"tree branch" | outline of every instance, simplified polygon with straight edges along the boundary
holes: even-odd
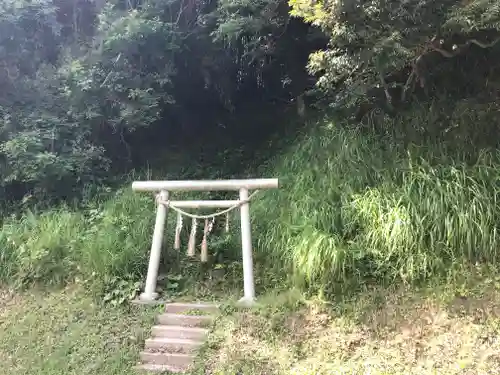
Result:
[[[452,52],[446,50],[438,46],[436,42],[436,35],[424,46],[424,51],[416,58],[412,64],[412,70],[405,83],[401,96],[401,100],[405,101],[408,93],[415,80],[420,82],[421,88],[425,87],[425,81],[420,73],[419,64],[429,51],[433,52],[437,52],[446,58],[452,58],[458,55],[471,45],[474,44],[483,49],[490,48],[500,42],[500,36],[491,42],[482,42],[476,39],[471,39],[460,46],[455,46]]]
[[[406,82],[403,88],[403,90],[401,94],[401,100],[403,103],[406,99],[406,96],[408,91],[410,87],[414,81],[415,76],[416,78],[416,72],[414,67],[412,71],[408,77]]]
[[[500,36],[493,41],[489,43],[485,43],[481,42],[476,39],[472,39],[467,41],[467,42],[460,46],[455,47],[453,52],[447,51],[431,43],[431,50],[438,52],[443,56],[447,58],[452,58],[456,56],[461,53],[464,49],[468,48],[472,43],[484,49],[492,47],[500,41]]]

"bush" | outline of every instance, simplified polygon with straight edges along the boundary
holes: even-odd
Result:
[[[141,288],[147,272],[150,249],[156,214],[154,201],[151,196],[135,193],[128,188],[117,192],[106,200],[88,204],[85,209],[76,210],[66,207],[51,210],[40,213],[28,212],[19,218],[7,218],[0,230],[0,282],[20,287],[26,287],[33,284],[50,285],[72,282],[83,282],[92,293],[108,302],[121,303],[130,298]],[[172,246],[175,218],[175,213],[171,210],[167,225],[162,268],[168,269],[172,277],[179,277],[179,272],[195,279],[197,274],[196,263],[189,259],[185,263],[183,253],[165,251]],[[238,226],[238,220],[231,224],[231,233],[222,233],[224,222],[219,220],[213,234],[209,239],[210,253],[222,255],[225,263],[229,263],[235,258],[240,260],[240,252],[233,252],[234,248],[239,248],[238,236],[233,234]],[[183,233],[182,244],[186,245],[188,241],[190,221],[186,221]],[[238,277],[232,276],[240,282],[242,277],[237,269]],[[198,238],[203,234],[201,228],[198,232]],[[229,266],[228,275],[232,272]]]

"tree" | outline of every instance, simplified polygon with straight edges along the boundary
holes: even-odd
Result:
[[[311,73],[319,76],[318,86],[323,90],[334,94],[336,106],[357,106],[375,92],[382,92],[388,105],[392,106],[396,103],[407,100],[415,87],[425,88],[429,85],[428,79],[435,67],[444,60],[450,59],[463,54],[470,53],[471,47],[488,48],[495,46],[500,36],[500,2],[495,0],[474,0],[465,2],[453,0],[438,1],[422,0],[382,0],[370,1],[350,0],[339,2],[311,2],[304,0],[290,0],[293,15],[321,28],[330,38],[329,46],[326,50],[318,51],[312,54],[308,65]]]
[[[111,173],[110,168],[131,165],[134,154],[164,149],[170,138],[189,129],[196,135],[201,125],[214,130],[219,118],[232,116],[244,107],[251,112],[274,109],[277,103],[287,103],[312,85],[305,67],[309,53],[319,47],[324,40],[315,38],[314,28],[297,19],[290,19],[288,4],[282,0],[208,0],[197,2],[190,0],[6,0],[0,4],[0,83],[3,89],[0,95],[0,184],[4,197],[19,199],[26,193],[44,194],[64,199],[81,189],[82,184],[98,181]],[[159,140],[157,145],[150,142],[146,145],[140,141],[148,134]],[[247,121],[237,127],[256,126]]]
[[[113,150],[106,148],[112,138],[123,139],[123,133],[150,124],[159,118],[161,106],[172,101],[168,88],[174,69],[171,62],[171,55],[178,47],[175,26],[160,19],[156,8],[121,10],[119,4],[105,6],[101,9],[89,8],[89,2],[76,0],[71,14],[64,8],[49,0],[30,1],[24,0],[7,0],[0,5],[0,57],[3,64],[0,70],[0,82],[4,89],[0,95],[0,113],[2,120],[0,130],[1,185],[8,194],[16,190],[22,194],[28,191],[47,193],[56,190],[63,196],[69,193],[65,188],[93,181],[106,171],[113,156]],[[68,22],[75,14],[79,14],[74,23]],[[81,27],[88,24],[94,25],[94,29]],[[160,54],[150,53],[158,49],[162,50]],[[168,3],[160,2],[163,7],[168,7]]]

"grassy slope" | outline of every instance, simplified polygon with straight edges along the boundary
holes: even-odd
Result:
[[[137,363],[138,353],[152,323],[153,311],[142,308],[125,309],[97,306],[80,287],[73,287],[62,290],[49,291],[34,291],[15,295],[6,291],[0,291],[0,375],[68,375],[72,374],[119,375],[133,374],[132,367]]]
[[[385,129],[377,134],[363,130],[346,129],[342,123],[322,122],[308,126],[310,131],[277,160],[266,174],[274,173],[280,177],[281,189],[268,192],[254,203],[254,221],[258,229],[258,251],[263,262],[277,265],[276,271],[283,270],[283,264],[296,275],[296,281],[330,293],[335,285],[343,293],[368,282],[385,283],[401,282],[415,283],[456,272],[464,263],[475,262],[495,263],[499,260],[500,238],[500,206],[498,202],[500,191],[500,154],[494,149],[474,147],[464,132],[470,129],[467,116],[457,118],[453,130],[436,120],[437,114],[428,109],[402,114],[398,119],[386,120]],[[428,137],[412,136],[410,130],[397,134],[402,124],[416,131],[426,127],[436,133]]]
[[[418,291],[409,289],[396,291],[373,290],[360,296],[354,300],[331,304],[303,299],[301,295],[293,292],[279,296],[267,297],[267,306],[221,318],[213,335],[203,359],[204,363],[193,375],[204,374],[207,366],[211,374],[270,375],[360,375],[485,374],[500,374],[500,291],[500,277],[495,279],[469,279],[466,284],[441,286]]]
[[[211,358],[209,366],[214,374],[293,374],[300,375],[361,374],[388,375],[423,374],[500,374],[500,306],[498,302],[500,282],[495,269],[487,269],[479,264],[495,264],[498,258],[500,210],[498,203],[500,158],[495,149],[472,148],[468,120],[477,110],[469,107],[468,116],[452,113],[455,128],[439,123],[436,110],[413,111],[387,123],[387,134],[380,136],[342,129],[331,123],[320,123],[274,163],[267,172],[279,175],[283,185],[279,191],[269,192],[254,204],[254,222],[259,229],[257,250],[260,266],[278,271],[293,270],[295,284],[331,294],[340,291],[345,296],[330,305],[304,300],[302,296],[285,295],[268,298],[269,306],[253,311],[225,317],[220,322],[204,359]],[[428,138],[410,134],[423,128],[433,129]],[[345,298],[354,288],[359,292],[351,301]],[[428,286],[416,291],[416,285]],[[406,127],[399,135],[401,124]]]

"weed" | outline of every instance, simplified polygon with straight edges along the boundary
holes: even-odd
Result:
[[[92,290],[108,299],[112,295],[122,302],[124,295],[130,295],[137,286],[136,283],[146,268],[148,254],[147,245],[150,240],[153,213],[145,198],[134,194],[127,190],[117,192],[114,198],[101,205],[92,208],[87,211],[77,212],[66,207],[50,210],[40,214],[28,212],[19,219],[7,219],[0,231],[1,258],[0,281],[20,287],[35,284],[59,284],[71,281],[83,282]]]
[[[0,269],[0,279],[11,282],[16,285],[24,285],[43,281],[50,284],[63,282],[76,272],[79,247],[81,243],[79,237],[83,231],[83,222],[81,214],[70,212],[64,208],[47,212],[39,215],[29,212],[19,220],[11,221],[3,225],[0,235],[0,245],[2,249],[0,256],[2,265]]]
[[[279,176],[281,187],[257,197],[251,204],[255,246],[256,284],[259,293],[278,288],[284,289],[291,285],[317,292],[358,291],[367,283],[389,284],[395,282],[414,285],[438,275],[451,278],[474,263],[497,262],[500,242],[498,227],[500,216],[498,167],[500,163],[500,154],[484,148],[470,146],[470,134],[463,131],[464,123],[451,129],[436,122],[436,112],[415,111],[395,119],[384,118],[376,132],[357,129],[322,121],[303,134],[292,147],[260,170],[261,174]],[[40,214],[28,213],[20,219],[6,219],[0,231],[0,280],[21,285],[33,283],[61,283],[77,277],[83,279],[95,293],[123,301],[125,295],[132,294],[136,282],[144,279],[154,221],[154,205],[151,197],[124,189],[107,200],[97,202],[84,211],[76,212],[64,207]],[[241,288],[242,271],[237,217],[229,234],[224,233],[219,221],[209,239],[209,248],[216,259],[204,268],[184,256],[184,252],[165,251],[163,266],[168,275],[182,275],[182,280],[171,280],[163,290],[176,298],[185,296],[187,288],[198,297],[211,297],[215,291],[230,293]],[[168,225],[165,248],[169,249],[173,241],[173,225]],[[420,142],[409,141],[402,130],[416,137]],[[176,199],[194,197],[192,193],[176,194]],[[432,127],[432,137],[424,136],[423,129]],[[188,229],[182,232],[182,244],[187,243]],[[461,106],[451,119],[460,121]],[[199,193],[195,198],[212,197],[207,193]]]
[[[103,282],[104,287],[103,294],[104,294],[102,302],[109,303],[114,306],[118,305],[122,305],[134,299],[135,299],[141,288],[142,284],[141,282],[132,277],[125,278],[113,277],[110,278],[105,276]]]

